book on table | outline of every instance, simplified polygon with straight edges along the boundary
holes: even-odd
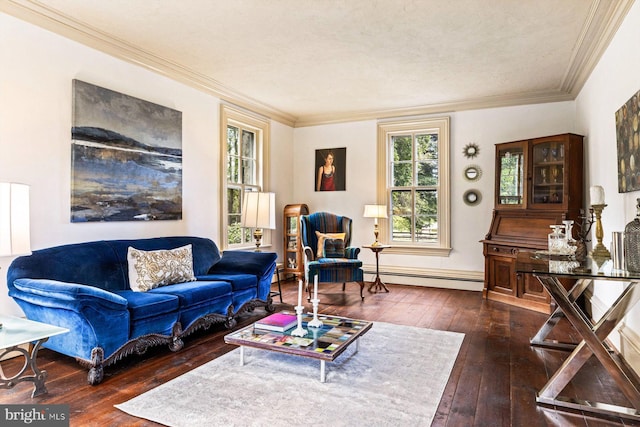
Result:
[[[292,314],[282,313],[275,313],[256,322],[255,325],[256,328],[280,332],[283,332],[297,325],[297,316]]]

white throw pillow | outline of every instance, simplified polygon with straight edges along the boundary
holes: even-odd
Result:
[[[145,251],[129,247],[127,256],[128,264],[130,288],[134,291],[141,292],[145,292],[157,287],[171,284],[187,282],[196,280],[193,270],[192,244],[170,250],[165,250]]]

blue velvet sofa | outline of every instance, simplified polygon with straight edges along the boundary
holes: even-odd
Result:
[[[238,314],[263,306],[269,313],[274,311],[270,291],[271,282],[276,266],[276,254],[267,252],[225,251],[222,256],[213,240],[197,237],[162,237],[146,239],[98,241],[65,245],[34,251],[31,255],[15,258],[7,272],[8,293],[19,305],[29,319],[68,328],[71,332],[50,338],[43,346],[74,358],[89,370],[88,379],[89,384],[99,384],[103,378],[103,368],[132,353],[142,354],[151,346],[167,344],[172,351],[179,351],[184,345],[182,338],[201,328],[207,328],[216,323],[222,323],[228,328],[235,326]],[[187,247],[192,258],[193,275],[188,281],[161,286],[142,292],[131,284],[128,254],[131,247],[141,251],[167,251]]]

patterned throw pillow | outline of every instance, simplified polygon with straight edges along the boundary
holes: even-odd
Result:
[[[193,266],[192,245],[190,244],[179,248],[168,250],[144,251],[129,247],[127,256],[129,273],[129,279],[131,290],[139,292],[145,292],[157,287],[171,284],[187,282],[196,280],[193,270]]]
[[[322,233],[315,231],[317,238],[318,242],[317,246],[316,255],[317,258],[322,258],[324,250],[324,240],[328,238],[333,239],[340,239],[344,240],[347,233]]]
[[[324,239],[324,244],[323,257],[328,258],[344,258],[345,248],[344,239]]]

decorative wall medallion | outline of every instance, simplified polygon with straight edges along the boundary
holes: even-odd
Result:
[[[482,172],[479,166],[475,165],[468,165],[464,170],[464,177],[469,181],[476,181],[480,179],[482,174]]]
[[[480,150],[479,149],[478,145],[474,143],[468,143],[463,149],[463,153],[465,157],[470,159],[474,158],[478,155]]]
[[[473,189],[465,192],[463,196],[463,200],[466,204],[470,206],[474,206],[480,203],[481,199],[481,194],[479,190]]]

